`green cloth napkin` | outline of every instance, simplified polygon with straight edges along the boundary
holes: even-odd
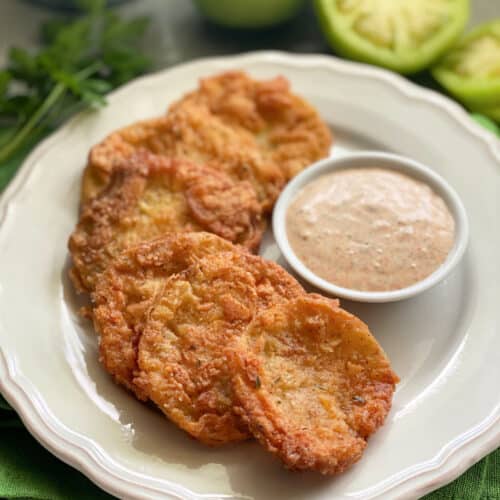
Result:
[[[422,500],[496,500],[500,499],[500,447],[498,449],[481,460],[456,480],[448,485],[424,497]]]
[[[114,498],[101,490],[79,472],[61,462],[47,451],[28,433],[15,413],[0,395],[0,498],[11,499],[68,500],[109,500]]]
[[[0,498],[13,499],[29,498],[47,500],[62,500],[111,499],[114,498],[100,490],[81,474],[58,460],[37,443],[25,429],[15,413],[0,396]],[[424,497],[423,500],[500,500],[500,448],[476,464],[454,482]]]
[[[94,499],[96,500],[113,498],[98,488],[80,473],[57,459],[47,451],[28,433],[15,413],[0,395],[0,499],[80,500]],[[474,466],[452,483],[424,497],[425,500],[500,500],[500,448]],[[31,148],[41,137],[37,137],[13,158],[0,166],[0,192],[4,189]]]

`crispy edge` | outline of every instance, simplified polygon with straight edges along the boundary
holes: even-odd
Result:
[[[68,241],[68,248],[72,258],[72,266],[69,272],[70,277],[78,293],[93,291],[98,274],[104,270],[104,264],[109,258],[106,253],[106,247],[113,239],[113,232],[111,228],[129,215],[143,191],[146,181],[143,170],[129,167],[115,171],[113,180],[101,194],[83,207],[77,224]]]
[[[207,103],[200,99],[183,98],[172,105],[167,116],[167,120],[171,125],[170,140],[175,141],[170,146],[173,155],[205,163],[211,167],[225,172],[236,180],[246,180],[252,183],[258,195],[259,200],[265,212],[270,210],[283,187],[285,182],[281,169],[263,151],[255,135],[247,130],[229,123],[213,111]]]
[[[68,246],[73,259],[73,266],[70,272],[70,277],[77,291],[93,291],[98,273],[103,271],[109,259],[108,245],[113,241],[116,232],[112,229],[133,212],[142,195],[151,176],[164,174],[171,177],[173,183],[178,185],[186,201],[186,214],[194,223],[193,227],[174,227],[175,231],[190,230],[206,230],[247,248],[251,251],[258,251],[266,225],[261,209],[252,186],[247,182],[235,182],[223,173],[186,161],[174,160],[143,152],[124,160],[123,164],[116,166],[109,185],[103,193],[83,207],[78,223],[69,240]]]
[[[252,355],[245,345],[245,337],[241,336],[233,342],[226,352],[234,375],[233,386],[238,406],[238,411],[251,432],[265,448],[280,459],[286,467],[292,470],[316,470],[323,474],[340,474],[362,457],[367,438],[382,425],[390,408],[395,385],[399,380],[388,364],[385,376],[385,385],[377,384],[377,408],[369,408],[369,415],[363,415],[356,424],[358,428],[347,444],[340,441],[334,454],[326,442],[300,430],[287,428],[287,415],[281,415],[275,409],[271,401],[261,389],[260,375],[262,366],[257,355]],[[332,301],[315,294],[309,294],[287,303],[278,305],[276,309],[290,307],[299,302],[317,304],[325,311],[342,315],[341,321],[352,326],[353,322],[372,338],[366,325],[357,318],[339,307],[337,301]],[[260,322],[265,323],[269,316],[273,315],[274,309],[267,309],[248,328],[252,328]],[[387,361],[381,347],[379,354]],[[291,339],[289,347],[293,349]]]
[[[134,381],[169,419],[195,439],[209,446],[218,446],[247,439],[251,436],[232,406],[230,374],[226,373],[226,363],[221,353],[221,346],[243,329],[256,302],[256,294],[252,276],[247,271],[230,265],[233,254],[220,254],[214,258],[206,258],[178,274],[172,275],[165,285],[170,300],[165,303],[158,299],[139,343],[138,360],[140,371]],[[181,316],[182,334],[177,331],[177,313],[174,308],[188,304],[196,309],[189,311],[188,316]],[[204,318],[203,323],[198,323],[196,318],[200,313]]]
[[[177,407],[179,401],[186,400],[186,393],[183,389],[183,378],[175,367],[161,364],[161,369],[169,373],[174,379],[160,375],[153,368],[159,368],[158,353],[162,353],[164,349],[157,351],[162,339],[162,324],[150,322],[139,344],[139,358],[138,362],[140,370],[134,382],[170,419],[195,438],[211,447],[249,438],[247,429],[243,433],[240,418],[235,419],[235,414],[232,407],[220,417],[209,414],[203,415],[198,422],[190,422]],[[227,287],[223,287],[222,291],[229,290],[232,282],[239,284],[245,282],[245,276],[251,276],[255,287],[255,302],[251,314],[252,318],[256,311],[262,309],[279,300],[285,301],[305,293],[299,283],[281,267],[274,262],[266,261],[260,257],[242,253],[238,254],[223,255],[219,261],[212,262],[209,258],[202,260],[200,264],[206,266],[211,273],[218,265],[226,274]],[[221,304],[231,321],[238,325],[240,334],[251,319],[241,315],[241,304],[233,304],[230,294],[221,298]],[[228,366],[224,358],[223,349],[221,345],[222,339],[216,345],[221,348],[214,355],[211,361],[218,366],[211,369],[211,378],[219,379],[221,366],[225,371]],[[190,282],[191,275],[197,275],[200,270],[193,266],[181,273],[170,278],[171,285],[175,284],[176,280],[184,280]],[[211,386],[199,373],[192,380],[204,380],[203,388]],[[252,294],[249,288],[247,295],[247,305],[252,304]],[[214,333],[205,323],[207,340]],[[172,383],[177,393],[172,401]],[[222,337],[228,332],[219,332]],[[229,382],[232,377],[228,372]],[[180,376],[179,382],[175,377]]]
[[[254,134],[259,140],[261,149],[268,151],[270,160],[279,167],[287,181],[309,165],[329,154],[333,139],[330,128],[321,118],[316,109],[303,98],[291,92],[288,80],[282,76],[263,81],[255,80],[243,71],[229,71],[210,77],[201,79],[198,89],[189,93],[171,106],[171,111],[182,106],[185,102],[195,102],[199,105],[206,105],[214,115],[219,116],[232,126],[240,127]]]
[[[81,205],[83,206],[89,201],[94,198],[105,189],[109,182],[112,172],[115,167],[134,154],[148,151],[142,144],[151,139],[164,124],[166,117],[162,116],[146,120],[142,120],[121,128],[106,136],[102,141],[91,148],[82,177],[81,186]]]
[[[332,142],[332,134],[315,109],[304,99],[291,92],[289,82],[282,76],[266,81],[254,80],[242,71],[231,71],[200,80],[200,88],[187,94],[169,107],[169,114],[147,120],[141,120],[112,133],[91,149],[82,179],[81,194],[82,205],[97,195],[107,184],[114,166],[125,158],[139,151],[148,150],[156,154],[175,157],[179,156],[198,161],[200,154],[207,156],[202,161],[217,169],[225,170],[240,179],[247,179],[260,187],[260,200],[266,212],[271,209],[285,182],[310,164],[328,155]],[[221,156],[217,151],[222,140],[233,153]],[[244,132],[254,135],[254,144],[250,144]],[[232,143],[239,135],[238,146],[234,148]],[[231,140],[227,140],[228,126],[231,130]],[[212,144],[214,151],[209,153],[208,143]]]
[[[111,374],[116,382],[133,392],[141,400],[147,400],[147,394],[132,382],[138,368],[137,361],[137,346],[150,310],[166,279],[172,274],[182,271],[204,256],[221,252],[244,252],[243,248],[237,247],[213,234],[202,232],[198,233],[173,233],[129,248],[113,261],[98,281],[93,297],[93,318],[95,329],[100,335],[100,360],[107,372]],[[153,282],[152,288],[148,289],[143,285],[149,280]]]
[[[207,168],[201,168],[186,192],[186,200],[192,216],[205,230],[212,232],[236,244],[240,244],[252,252],[258,251],[267,223],[262,212],[262,207],[258,200],[254,189],[249,181],[233,181],[227,176],[221,172],[217,172]]]
[[[186,101],[182,106],[174,107],[168,115],[134,123],[109,135],[91,149],[82,178],[81,193],[81,202],[82,206],[105,188],[116,165],[135,153],[148,151],[158,155],[185,160],[204,165],[226,174],[236,181],[246,180],[253,185],[263,209],[267,212],[271,209],[285,182],[281,170],[272,162],[263,156],[254,139],[248,132],[235,128],[224,122],[204,105]]]

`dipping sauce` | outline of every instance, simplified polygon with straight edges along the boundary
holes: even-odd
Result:
[[[386,169],[374,168],[353,168],[330,173],[315,179],[301,190],[289,206],[286,217],[286,227],[289,242],[295,254],[316,275],[336,285],[351,289],[365,291],[389,291],[404,288],[424,279],[434,271],[444,262],[454,243],[455,222],[444,201],[428,185],[401,173]]]

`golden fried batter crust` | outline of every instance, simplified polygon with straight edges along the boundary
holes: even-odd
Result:
[[[254,136],[260,149],[268,160],[280,168],[286,180],[290,179],[310,164],[328,155],[332,142],[331,132],[327,125],[323,122],[315,109],[303,99],[291,92],[289,82],[282,76],[269,80],[259,81],[253,79],[243,71],[231,71],[201,80],[199,89],[188,94],[170,108],[171,112],[190,103],[208,107],[212,114],[220,118],[227,124],[241,131],[247,131]]]
[[[246,180],[252,183],[262,204],[268,209],[277,197],[284,183],[282,173],[278,167],[264,158],[258,147],[252,134],[238,130],[226,124],[205,107],[192,103],[187,104],[164,116],[138,122],[112,133],[100,143],[92,148],[82,180],[82,204],[96,195],[107,185],[112,171],[116,164],[138,151],[149,151],[163,156],[187,160],[196,163],[206,165],[220,172],[224,172],[236,180]]]
[[[97,277],[106,267],[110,260],[127,247],[168,232],[209,231],[254,251],[258,248],[265,225],[260,206],[252,187],[247,181],[235,182],[221,172],[216,172],[206,167],[180,160],[173,160],[143,152],[124,160],[124,164],[116,165],[108,188],[99,196],[88,203],[83,207],[78,224],[69,241],[74,266],[70,274],[77,289],[92,291]]]
[[[111,262],[107,269],[99,278],[93,297],[93,316],[95,328],[100,335],[100,359],[107,371],[114,377],[115,381],[133,391],[139,399],[147,399],[146,395],[132,382],[137,368],[137,345],[150,309],[162,290],[165,282],[172,274],[181,272],[205,256],[244,250],[213,234],[202,232],[196,233],[173,233],[154,240],[145,242],[126,250],[116,259]]]
[[[273,304],[282,302],[303,294],[303,289],[286,271],[276,264],[252,255],[234,252],[204,258],[183,272],[170,277],[149,315],[149,319],[139,342],[138,362],[141,373],[133,381],[174,422],[198,440],[206,444],[215,446],[248,438],[248,432],[233,410],[231,379],[224,353],[224,347],[235,336],[239,336],[258,311]]]
[[[335,474],[343,471],[361,457],[368,437],[382,425],[390,409],[395,385],[398,379],[392,370],[384,353],[363,322],[342,309],[334,302],[316,295],[305,295],[286,303],[277,305],[263,312],[250,324],[245,334],[233,339],[233,345],[227,350],[234,376],[233,387],[243,420],[254,435],[268,450],[279,457],[288,468],[295,470],[315,470],[325,474]]]
[[[282,77],[266,81],[256,81],[243,72],[228,72],[201,80],[200,87],[173,104],[166,115],[132,124],[111,134],[91,150],[82,181],[82,202],[92,199],[105,186],[115,165],[138,150],[146,150],[159,155],[191,160],[225,172],[235,179],[248,180],[253,184],[265,211],[269,211],[286,181],[310,164],[328,155],[332,141],[331,132],[315,110],[306,101],[290,92],[288,81]]]

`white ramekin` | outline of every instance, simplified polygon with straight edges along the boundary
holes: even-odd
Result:
[[[413,160],[397,155],[380,152],[364,152],[350,154],[337,158],[328,158],[311,165],[290,181],[279,197],[274,209],[272,222],[275,239],[284,257],[295,271],[310,284],[332,295],[360,302],[388,302],[402,300],[416,295],[432,287],[445,278],[459,262],[466,250],[468,239],[468,222],[464,206],[454,189],[441,177],[429,168]],[[446,203],[455,221],[455,242],[445,261],[431,274],[424,279],[410,286],[392,291],[362,291],[341,287],[322,279],[309,269],[305,265],[296,255],[289,244],[286,228],[286,213],[289,205],[299,191],[307,184],[318,177],[336,170],[368,167],[390,169],[406,174],[429,185]]]

